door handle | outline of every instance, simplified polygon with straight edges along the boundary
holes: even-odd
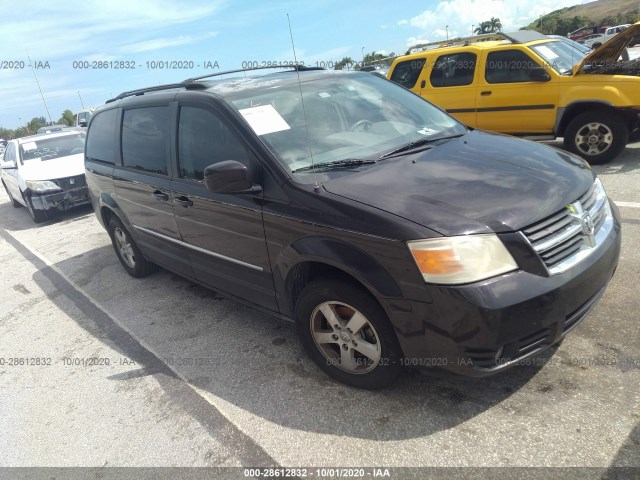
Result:
[[[492,94],[492,91],[482,91],[481,94],[481,96],[488,96]]]
[[[184,196],[179,196],[174,199],[176,203],[180,205],[185,208],[192,206],[193,206],[193,201],[191,201],[188,197]]]
[[[159,190],[154,190],[156,191],[152,192],[152,196],[157,200],[162,201],[168,201],[169,197],[166,193],[164,193]]]

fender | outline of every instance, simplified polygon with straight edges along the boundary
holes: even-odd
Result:
[[[287,302],[281,302],[280,306],[285,315],[291,313],[284,310],[291,310],[293,306],[293,301],[299,290],[294,287],[296,273],[301,265],[310,262],[331,267],[341,271],[355,279],[367,288],[377,298],[392,297],[402,297],[402,290],[391,274],[372,256],[358,247],[335,238],[320,236],[309,236],[298,239],[283,250],[280,256],[276,259],[273,271],[276,290],[282,299],[286,298]]]
[[[594,108],[602,107],[612,109],[616,107],[610,102],[597,99],[585,99],[583,100],[576,100],[563,107],[558,108],[557,112],[557,116],[553,132],[555,136],[562,136],[564,132],[564,129],[570,120],[565,120],[565,115],[567,112],[577,108],[582,111],[586,110],[590,107],[596,107]]]

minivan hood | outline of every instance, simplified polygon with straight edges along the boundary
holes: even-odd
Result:
[[[462,137],[415,154],[384,159],[359,171],[326,181],[322,184],[328,192],[357,201],[402,217],[447,236],[480,233],[517,231],[554,213],[578,199],[592,184],[594,177],[588,165],[581,159],[560,150],[521,139],[478,131],[473,131]]]
[[[20,174],[24,180],[48,180],[79,175],[84,173],[84,155],[81,153],[43,161],[37,159],[24,161],[24,164],[20,166]]]
[[[585,65],[596,65],[605,63],[613,63],[617,62],[623,52],[633,37],[640,35],[640,21],[616,35],[600,47],[584,58],[575,71],[575,75],[583,73],[589,73],[582,70]]]

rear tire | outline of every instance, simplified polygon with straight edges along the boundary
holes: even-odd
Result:
[[[606,163],[617,157],[626,147],[629,137],[629,128],[621,117],[612,112],[595,110],[585,112],[576,116],[568,125],[564,133],[564,144],[566,149],[582,157],[591,165],[597,165]]]
[[[328,375],[350,386],[366,389],[378,389],[392,384],[402,371],[402,356],[396,335],[383,309],[369,293],[355,285],[336,278],[315,280],[308,284],[301,293],[295,307],[298,334],[305,349],[314,362]]]
[[[128,231],[117,217],[113,216],[110,221],[108,231],[112,241],[113,246],[117,256],[125,270],[133,277],[140,278],[147,276],[155,270],[155,265],[144,257]]]

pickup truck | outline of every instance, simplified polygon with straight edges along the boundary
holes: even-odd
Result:
[[[631,25],[627,24],[611,27],[607,28],[603,34],[598,34],[590,35],[582,39],[581,43],[588,47],[595,49],[599,48],[601,46],[616,35],[621,32],[627,29]]]

